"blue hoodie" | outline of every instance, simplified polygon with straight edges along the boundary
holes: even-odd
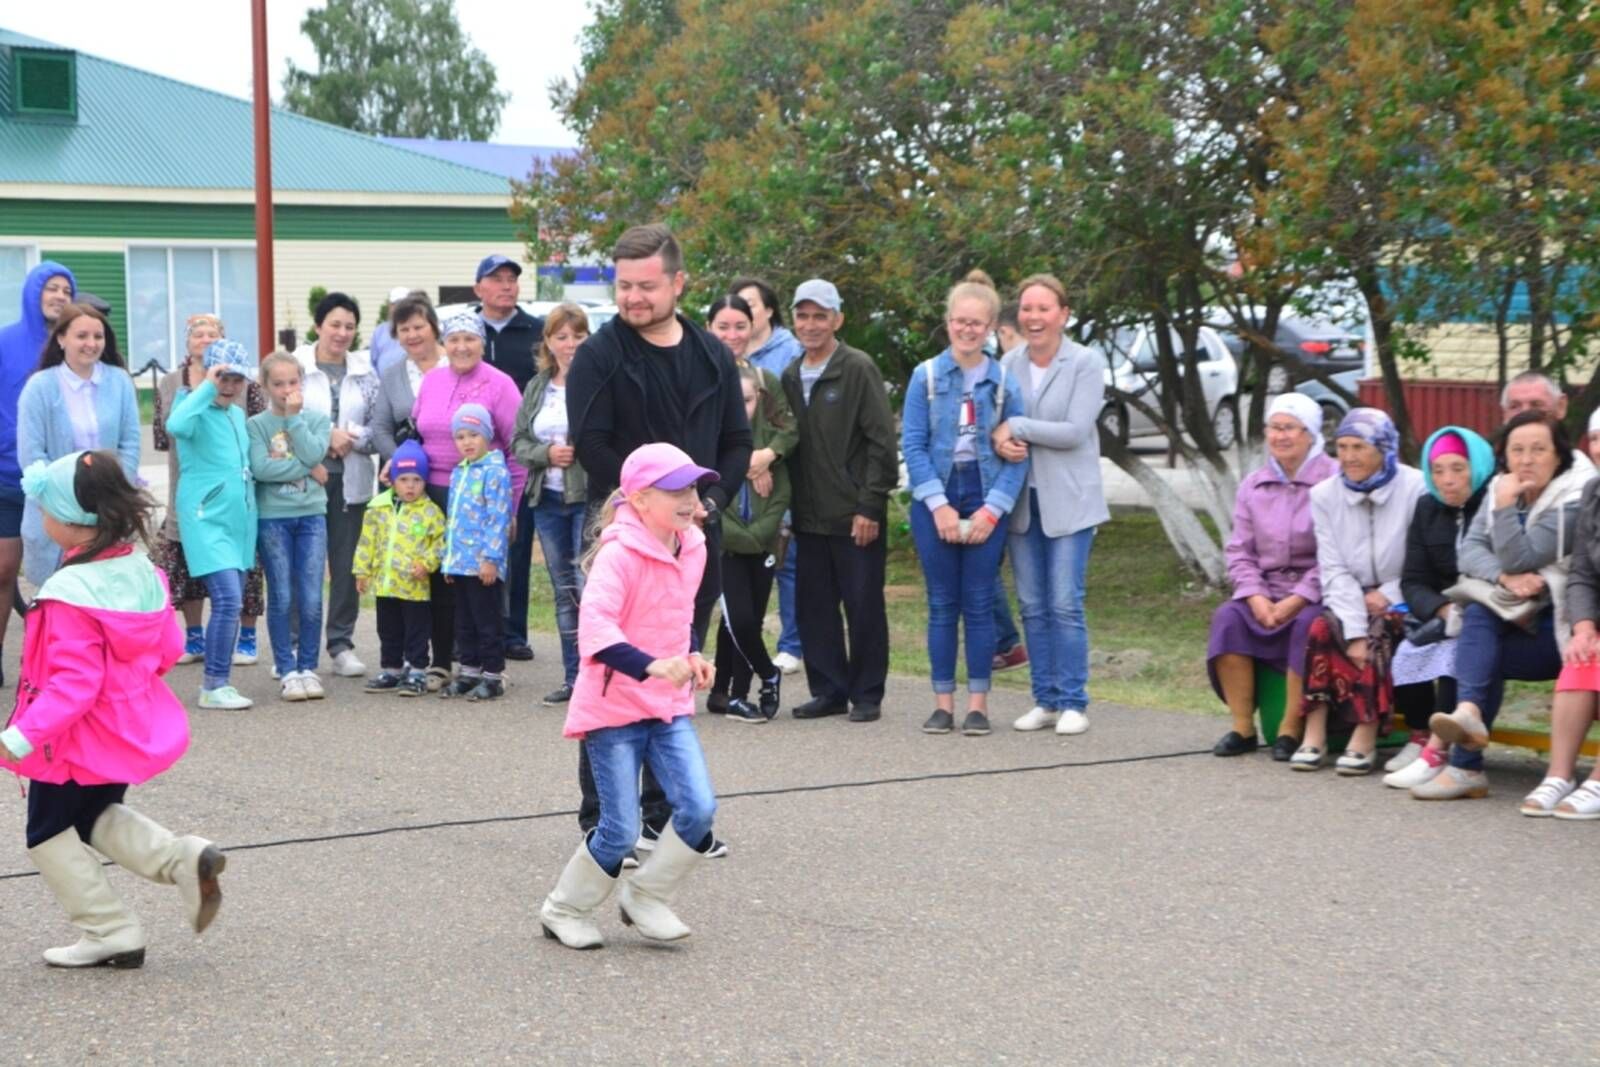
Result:
[[[25,383],[38,364],[49,332],[40,304],[43,288],[54,277],[65,276],[71,286],[74,300],[77,294],[75,278],[70,270],[57,262],[43,261],[28,274],[21,294],[21,320],[0,330],[0,488],[20,490],[21,479],[17,453],[18,427],[18,402]]]

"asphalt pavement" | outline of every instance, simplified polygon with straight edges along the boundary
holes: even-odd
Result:
[[[536,907],[576,844],[576,744],[560,738],[561,714],[536,702],[557,681],[558,657],[546,639],[534,664],[513,664],[509,697],[486,705],[365,695],[357,680],[331,679],[326,702],[280,704],[264,663],[235,673],[254,710],[192,712],[193,748],[171,772],[130,792],[130,803],[177,830],[208,834],[230,851],[222,915],[203,939],[186,931],[175,892],[114,869],[111,880],[144,919],[151,945],[140,972],[48,970],[38,952],[73,935],[24,854],[21,796],[0,809],[0,1029],[8,1063],[1217,1063],[1530,1063],[1595,1060],[1600,1033],[1586,959],[1595,913],[1600,826],[1520,818],[1514,805],[1540,774],[1531,759],[1497,753],[1490,800],[1426,806],[1368,780],[1291,773],[1264,755],[1222,761],[1207,754],[1223,720],[1095,704],[1087,735],[924,736],[917,728],[932,706],[921,680],[895,678],[878,724],[780,719],[754,728],[703,715],[698,723],[720,802],[716,825],[731,855],[704,863],[682,893],[679,911],[696,933],[676,946],[647,945],[606,906],[604,951],[573,953],[540,936]],[[997,727],[1025,710],[1020,694],[998,693]],[[199,666],[173,672],[179,694],[193,699]],[[357,650],[375,660],[368,617]]]

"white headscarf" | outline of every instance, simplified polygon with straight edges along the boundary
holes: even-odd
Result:
[[[1322,408],[1314,399],[1297,392],[1288,392],[1274,397],[1269,403],[1264,422],[1279,414],[1288,415],[1301,423],[1313,439],[1307,454],[1308,458],[1321,452],[1325,446],[1322,430]],[[1276,459],[1269,454],[1268,462],[1279,477],[1287,480],[1288,476]]]
[[[1588,420],[1587,429],[1590,434],[1600,433],[1600,408],[1597,408],[1591,415]]]

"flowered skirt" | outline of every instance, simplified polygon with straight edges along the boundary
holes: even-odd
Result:
[[[207,598],[207,588],[203,580],[189,576],[181,542],[158,537],[153,555],[155,564],[166,574],[174,608],[180,607],[186,601],[201,601]],[[263,589],[264,585],[263,572],[258,560],[257,566],[248,571],[245,578],[241,614],[244,618],[259,617],[265,614]]]
[[[1347,641],[1338,618],[1330,611],[1325,611],[1311,626],[1307,640],[1307,664],[1304,679],[1303,712],[1315,710],[1319,702],[1327,706],[1329,728],[1348,727],[1376,722],[1383,733],[1390,729],[1395,704],[1391,664],[1394,649],[1404,637],[1403,616],[1392,611],[1370,619],[1367,634],[1368,652],[1365,664],[1358,668],[1350,659],[1346,650]]]

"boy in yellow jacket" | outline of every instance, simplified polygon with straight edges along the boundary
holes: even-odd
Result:
[[[429,665],[429,641],[432,625],[428,576],[439,568],[445,548],[447,523],[444,513],[425,493],[429,462],[419,443],[408,440],[395,451],[389,466],[393,488],[375,497],[367,507],[353,565],[358,590],[365,594],[369,589],[375,594],[380,645],[380,673],[366,682],[367,692],[395,692],[403,696],[418,696],[428,692],[424,672]]]

